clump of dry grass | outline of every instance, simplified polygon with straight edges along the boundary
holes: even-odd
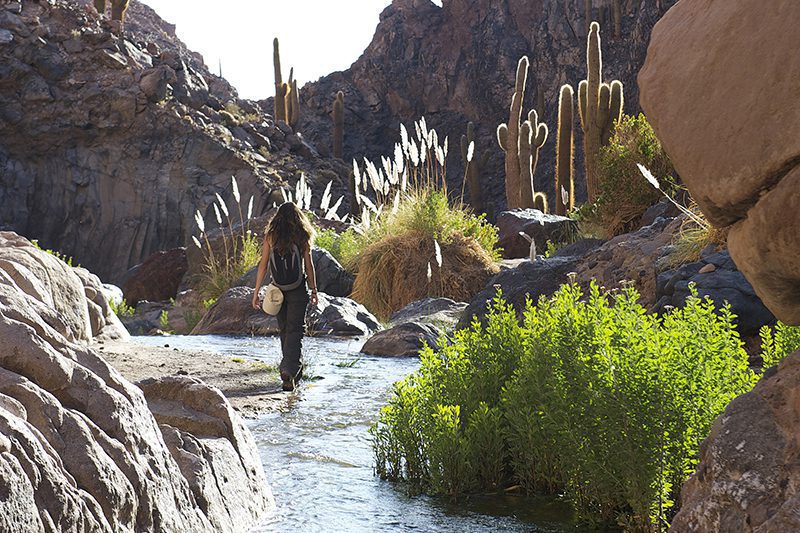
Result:
[[[353,298],[363,304],[380,319],[386,319],[394,312],[414,301],[427,297],[445,297],[460,301],[467,301],[483,288],[489,277],[498,271],[498,267],[490,254],[473,238],[454,232],[441,244],[428,233],[413,231],[401,235],[387,236],[366,248],[361,255],[358,270],[353,289]]]
[[[688,209],[693,215],[684,220],[672,243],[675,249],[661,261],[660,266],[665,270],[676,268],[681,265],[698,261],[703,250],[710,245],[721,247],[726,244],[729,227],[719,228],[712,226],[707,220],[696,204],[692,203]]]

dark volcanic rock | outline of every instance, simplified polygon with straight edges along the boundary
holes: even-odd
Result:
[[[393,314],[388,321],[391,326],[396,326],[408,322],[415,322],[434,325],[449,331],[453,329],[460,319],[468,304],[464,302],[457,302],[448,298],[426,298],[409,304]]]
[[[538,0],[444,0],[440,8],[428,0],[395,0],[383,12],[371,44],[347,71],[336,72],[300,89],[303,109],[300,130],[319,147],[328,150],[332,142],[332,102],[337,91],[342,90],[345,96],[344,131],[344,158],[387,156],[398,139],[398,122],[408,125],[424,114],[429,126],[436,128],[442,139],[447,134],[453,149],[471,120],[476,124],[477,148],[491,153],[484,181],[484,194],[498,213],[506,203],[503,188],[503,155],[494,136],[497,125],[507,121],[517,60],[526,53],[532,60],[524,109],[534,107],[536,89],[544,94],[544,121],[550,127],[551,135],[541,152],[535,189],[548,192],[553,205],[553,177],[558,90],[565,82],[576,86],[586,75],[586,34],[582,3]],[[623,2],[622,38],[614,39],[610,23],[602,29],[604,80],[620,79],[625,84],[626,110],[629,114],[639,111],[636,75],[644,60],[651,29],[661,15],[654,2]],[[448,168],[453,185],[460,188],[463,167],[457,155],[449,159]],[[582,170],[577,164],[578,197],[583,198]],[[581,162],[580,126],[576,126],[576,155]],[[675,0],[665,0],[660,3],[667,10]],[[601,20],[601,9],[596,7],[593,19]],[[611,9],[604,1],[602,10]]]
[[[567,274],[574,271],[581,258],[577,255],[569,257],[553,257],[535,262],[525,261],[515,268],[502,271],[490,280],[486,288],[482,291],[470,302],[457,326],[459,329],[469,327],[475,317],[483,323],[499,288],[502,292],[503,297],[506,302],[513,304],[520,317],[528,298],[536,302],[541,295],[547,296],[554,293],[560,285],[567,282]]]
[[[54,0],[47,2],[25,1],[0,4],[0,30],[12,34],[12,41],[0,39],[0,226],[40,240],[42,245],[65,253],[106,280],[114,280],[154,252],[191,244],[190,235],[198,233],[193,216],[199,209],[208,227],[216,226],[211,205],[219,193],[239,220],[232,197],[231,175],[237,178],[243,205],[254,195],[254,213],[259,216],[272,205],[271,191],[283,184],[293,185],[303,171],[318,194],[331,179],[334,198],[342,194],[348,169],[339,163],[300,156],[276,133],[274,122],[253,103],[238,98],[232,86],[206,69],[201,56],[188,50],[175,36],[174,27],[161,20],[152,9],[135,0],[131,0],[122,39],[108,30],[109,25],[95,14],[87,1]],[[232,130],[239,126],[250,134],[249,141],[234,137]],[[223,108],[236,124],[225,123],[220,112]]]
[[[370,337],[362,347],[361,352],[370,355],[405,357],[417,356],[420,350],[426,344],[434,350],[439,350],[438,339],[442,335],[442,331],[432,325],[413,322],[407,322],[385,330],[381,331]]]
[[[745,277],[737,268],[727,251],[722,251],[697,262],[684,265],[677,269],[664,272],[658,276],[656,291],[656,310],[663,311],[665,306],[682,307],[690,293],[689,285],[693,283],[699,297],[709,296],[717,306],[721,306],[726,302],[730,304],[731,310],[737,317],[737,322],[740,334],[745,337],[756,335],[761,326],[774,323],[775,317],[763,304]]]
[[[547,241],[557,244],[563,242],[569,242],[569,238],[578,232],[575,222],[568,218],[552,214],[546,214],[536,209],[515,209],[502,212],[497,216],[496,224],[499,230],[498,237],[498,246],[503,249],[503,258],[518,258],[529,257],[530,243],[518,233],[524,233],[533,238],[538,254],[544,253]]]
[[[310,313],[308,320],[308,329],[315,334],[342,336],[362,336],[369,335],[383,329],[377,319],[362,305],[348,298],[340,297],[333,297],[320,292],[318,308]]]
[[[164,301],[175,297],[182,279],[187,270],[188,266],[185,248],[178,248],[171,250],[157,252],[149,257],[141,264],[134,267],[127,273],[122,288],[125,301],[129,306],[135,306],[140,300],[157,301]]]

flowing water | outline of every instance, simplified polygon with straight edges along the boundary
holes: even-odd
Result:
[[[307,338],[303,342],[309,380],[288,396],[288,406],[280,412],[272,412],[247,422],[255,438],[276,503],[276,511],[252,531],[259,532],[284,531],[564,531],[576,531],[568,505],[559,501],[518,496],[474,496],[457,501],[421,496],[408,496],[401,485],[383,481],[374,475],[372,450],[368,429],[389,396],[392,384],[418,368],[419,360],[368,357],[358,354],[362,341]],[[168,341],[171,347],[217,352],[222,357],[241,357],[277,364],[280,358],[278,340],[270,337],[172,336]],[[165,338],[137,337],[136,341],[146,344],[164,344]]]

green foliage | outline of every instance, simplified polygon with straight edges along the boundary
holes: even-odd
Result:
[[[172,333],[173,331],[169,323],[169,318],[167,310],[162,310],[159,317],[159,323],[161,331],[168,333]]]
[[[497,297],[485,327],[477,323],[455,334],[455,342],[436,353],[428,348],[421,353],[421,369],[395,385],[393,396],[372,428],[377,472],[385,479],[409,481],[418,490],[451,495],[472,491],[496,490],[510,484],[521,484],[530,491],[566,494],[583,518],[603,525],[620,524],[639,532],[663,529],[682,483],[696,466],[698,448],[714,421],[731,399],[751,388],[755,380],[727,306],[717,313],[712,302],[692,296],[683,309],[674,309],[662,317],[646,314],[633,287],[608,295],[593,285],[585,296],[576,285],[564,285],[551,299],[541,298],[537,306],[529,304],[520,323],[514,309]]]
[[[349,229],[341,233],[337,233],[334,229],[317,229],[317,235],[315,239],[315,245],[320,248],[327,250],[341,265],[351,264],[358,254],[359,236],[353,229]]]
[[[777,365],[783,358],[800,348],[800,327],[796,326],[788,326],[779,321],[774,329],[767,326],[763,326],[760,331],[763,365],[764,369]]]
[[[109,306],[114,313],[120,318],[125,317],[129,317],[133,315],[135,311],[135,309],[127,304],[125,300],[123,299],[118,306],[114,300],[109,300]]]
[[[36,248],[56,257],[68,265],[68,266],[73,267],[73,257],[62,253],[56,250],[49,249],[45,249],[40,246],[38,240],[34,239],[30,241]],[[79,267],[82,265],[78,264],[75,266]]]
[[[659,201],[662,194],[644,179],[637,168],[637,162],[650,169],[659,179],[663,190],[668,194],[676,190],[673,175],[674,170],[668,157],[644,115],[635,116],[624,115],[616,125],[612,139],[601,150],[598,165],[598,176],[600,195],[596,202],[582,209],[583,218],[590,228],[594,227],[601,236],[608,238],[631,230],[633,225],[637,223],[647,208]]]

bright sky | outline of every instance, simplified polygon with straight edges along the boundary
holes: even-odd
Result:
[[[361,54],[372,39],[381,12],[391,0],[242,0],[227,2],[216,0],[142,0],[165,20],[176,25],[176,32],[189,48],[202,54],[209,69],[218,74],[220,60],[223,76],[236,87],[243,98],[259,99],[274,95],[274,80],[272,54],[272,40],[276,35],[279,39],[284,82],[288,78],[290,66],[295,67],[295,76],[301,86],[329,73],[348,68]]]

